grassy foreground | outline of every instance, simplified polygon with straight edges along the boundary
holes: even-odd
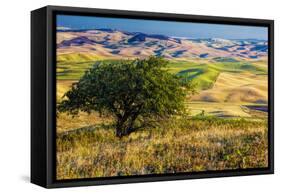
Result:
[[[181,118],[173,118],[163,122],[158,127],[135,132],[126,137],[120,139],[115,136],[110,120],[93,123],[93,125],[70,131],[58,126],[57,141],[57,179],[89,178],[94,177],[118,176],[150,174],[199,171],[214,170],[221,170],[242,168],[254,168],[267,167],[268,163],[267,158],[267,150],[268,145],[267,138],[267,119],[261,119],[250,120],[250,119],[203,117],[199,117],[187,118],[183,117]],[[64,123],[71,122],[73,119],[69,116],[65,115],[61,115],[60,120]],[[85,120],[86,115],[82,115],[81,119]]]
[[[247,105],[267,106],[267,61],[230,61],[199,59],[201,60],[171,61],[167,68],[170,72],[193,80],[199,91],[188,104],[191,117],[174,118],[161,122],[158,127],[135,132],[126,137],[120,139],[115,136],[111,118],[101,118],[96,114],[88,115],[80,112],[76,119],[61,113],[57,120],[57,179],[68,179],[134,175],[215,170],[219,170],[268,167],[267,156],[268,147],[267,136],[267,113],[247,108]],[[104,59],[83,55],[63,55],[58,59],[57,70],[57,101],[60,102],[64,93],[84,74],[85,70],[91,67],[94,61]],[[195,117],[201,114],[205,116]]]

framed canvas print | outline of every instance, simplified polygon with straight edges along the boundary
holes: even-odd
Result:
[[[267,20],[143,12],[82,8],[48,6],[31,12],[31,176],[31,182],[48,188],[123,183],[219,177],[246,175],[269,174],[273,172],[273,20]]]

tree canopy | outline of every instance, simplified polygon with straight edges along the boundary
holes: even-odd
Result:
[[[188,93],[192,91],[188,82],[182,81],[181,78],[168,72],[166,67],[169,62],[162,58],[152,56],[146,59],[124,60],[108,62],[97,62],[88,70],[85,73],[77,83],[73,84],[70,90],[65,94],[65,98],[62,102],[58,104],[58,112],[67,112],[75,116],[80,111],[89,113],[98,111],[102,115],[111,115],[115,120],[116,136],[121,137],[146,126],[160,119],[166,118],[172,115],[183,113],[185,110],[185,103]]]

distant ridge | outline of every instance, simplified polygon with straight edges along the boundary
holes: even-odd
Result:
[[[174,37],[158,34],[148,34],[141,32],[127,32],[109,28],[89,29],[72,29],[60,27],[61,28],[57,28],[57,43],[58,53],[61,54],[76,52],[86,52],[91,55],[102,57],[119,58],[125,57],[128,58],[145,57],[151,55],[163,56],[168,59],[204,58],[208,59],[225,58],[229,61],[235,61],[238,59],[258,59],[263,57],[267,57],[268,47],[267,41],[253,39],[237,40],[232,40],[220,38],[203,38],[193,39]]]

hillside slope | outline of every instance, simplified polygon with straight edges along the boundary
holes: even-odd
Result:
[[[89,58],[94,60],[97,58],[110,58],[112,59],[127,58],[146,57],[150,55],[162,56],[168,59],[177,59],[177,60],[189,58],[208,58],[223,57],[245,59],[257,59],[267,56],[267,41],[261,41],[253,40],[249,41],[241,40],[228,40],[215,38],[211,39],[192,39],[169,37],[169,36],[153,34],[146,34],[138,32],[128,32],[106,29],[93,29],[95,30],[63,31],[57,31],[57,49],[58,55],[62,55],[66,56],[78,53],[82,55],[86,53]]]

